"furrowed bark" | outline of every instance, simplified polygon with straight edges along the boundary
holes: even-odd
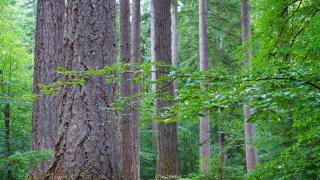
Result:
[[[200,41],[199,45],[200,49],[199,48],[200,54],[200,71],[207,71],[208,69],[208,52],[207,21],[207,0],[199,0],[199,37]],[[209,168],[210,152],[210,119],[207,117],[201,117],[200,120],[200,171],[206,174]],[[204,89],[204,84],[203,87]]]
[[[244,103],[243,108],[244,117],[245,135],[246,160],[247,167],[247,171],[250,172],[254,169],[257,163],[258,159],[257,151],[254,146],[256,135],[255,129],[255,125],[252,124],[248,122],[248,120],[253,113],[253,110]],[[246,69],[250,68],[250,65],[252,57],[252,53],[251,48],[249,43],[251,35],[250,26],[250,8],[248,0],[241,0],[242,10],[241,8],[242,28],[242,43],[246,48],[243,52],[243,63]]]
[[[57,77],[56,68],[61,65],[63,53],[62,54],[63,49],[64,13],[64,0],[57,0],[53,1],[45,0],[38,0],[37,11],[36,40],[35,52],[34,75],[33,93],[37,96],[33,106],[32,150],[38,150],[52,148],[54,147],[55,140],[57,132],[58,120],[58,114],[57,110],[58,104],[58,96],[52,96],[44,94],[40,94],[40,85],[47,85],[56,81]]]
[[[140,179],[140,88],[140,83],[138,82],[133,82],[132,85],[133,107],[132,111],[133,133],[133,162],[134,160],[133,167],[133,179]],[[140,48],[141,38],[141,9],[140,0],[133,0],[131,6],[131,20],[132,24],[131,25],[131,61],[133,64],[137,64],[141,63],[141,51],[140,53],[141,47]],[[134,73],[132,75],[132,79],[136,78],[138,77],[138,73]],[[140,70],[136,68],[134,70],[137,72]]]
[[[47,174],[47,179],[120,179],[119,164],[119,158],[117,154],[117,145],[116,141],[117,131],[117,124],[113,107],[115,100],[115,95],[116,87],[115,83],[106,82],[107,77],[91,75],[84,77],[84,84],[68,85],[63,86],[59,117],[60,123],[55,151],[55,159]],[[65,61],[64,65],[66,69],[75,71],[91,69],[100,69],[106,66],[112,66],[115,62],[115,0],[93,1],[73,0],[68,2],[66,35],[65,36]],[[65,80],[71,80],[76,77],[66,75]]]
[[[157,146],[157,179],[165,177],[173,176],[178,175],[178,168],[177,145],[177,122],[167,124],[163,121],[163,117],[160,115],[166,110],[164,109],[172,104],[172,100],[168,99],[164,99],[164,95],[167,94],[173,98],[174,94],[173,89],[173,83],[165,80],[156,83],[156,89],[157,93],[155,103],[156,118],[161,120],[157,122],[158,139]],[[171,15],[170,8],[171,10],[170,0],[151,0],[151,29],[152,39],[151,37],[152,45],[152,58],[154,62],[159,62],[166,65],[172,65],[171,56]],[[158,66],[155,70],[154,77],[157,80],[162,76],[166,75],[161,67]]]
[[[61,66],[63,59],[63,44],[64,22],[65,3],[64,0],[57,0],[53,1],[45,0],[39,0],[37,6],[37,19],[35,43],[35,53],[34,72],[33,93],[37,96],[33,104],[32,117],[32,150],[39,150],[55,148],[54,147],[57,134],[58,120],[58,106],[59,96],[54,96],[43,93],[40,94],[41,85],[47,85],[55,82],[58,78],[56,71],[56,67]],[[29,179],[41,179],[44,172],[48,167],[49,163],[43,163],[40,165],[33,168],[29,175]]]

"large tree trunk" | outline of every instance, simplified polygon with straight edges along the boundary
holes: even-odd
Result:
[[[121,110],[120,129],[120,171],[123,179],[128,180],[134,179],[134,174],[133,169],[134,165],[133,148],[133,127],[131,105],[131,87],[130,72],[125,72],[121,74],[120,85],[120,96],[124,101],[124,105]],[[130,63],[131,56],[130,29],[131,28],[130,21],[130,0],[120,0],[120,59],[122,63],[126,64]]]
[[[165,80],[160,82],[157,82],[155,87],[157,92],[155,103],[156,119],[159,120],[157,124],[158,137],[157,144],[157,178],[165,177],[178,175],[178,167],[177,144],[177,122],[167,124],[162,120],[161,114],[164,113],[166,107],[170,106],[172,104],[172,100],[168,100],[163,98],[165,94],[169,94],[172,99],[174,95],[173,88],[173,83]],[[152,57],[153,61],[159,62],[163,64],[170,65],[172,64],[171,59],[171,15],[170,8],[171,10],[170,0],[151,0],[151,29],[152,39],[151,37],[152,45]],[[158,66],[154,75],[156,80],[165,75],[164,69]]]
[[[208,49],[207,28],[207,0],[199,0],[199,27],[200,51],[200,71],[207,71],[208,69]],[[209,165],[208,165],[210,158],[210,119],[207,117],[201,117],[200,120],[200,168],[201,172],[205,173],[208,171]],[[203,87],[204,89],[204,84]]]
[[[61,65],[63,54],[63,44],[64,22],[64,17],[65,7],[64,0],[57,0],[53,1],[45,0],[39,0],[37,6],[37,19],[35,43],[34,81],[33,92],[37,97],[33,104],[32,119],[32,149],[37,150],[54,148],[57,133],[58,121],[58,96],[52,96],[44,94],[40,94],[40,85],[42,84],[47,85],[56,81],[58,77],[56,72],[56,68]],[[30,178],[39,179],[48,166],[48,162],[33,168],[32,172],[30,174]]]
[[[64,16],[64,0],[57,0],[53,1],[45,0],[38,0],[37,17],[35,50],[34,78],[33,91],[37,96],[33,106],[32,136],[32,149],[35,150],[45,149],[54,147],[55,140],[57,132],[58,120],[58,115],[57,110],[58,100],[57,96],[53,96],[42,94],[40,94],[40,85],[43,84],[47,85],[56,81],[57,77],[56,68],[61,64],[63,56],[62,52],[63,50],[63,36],[64,26],[63,22]]]
[[[140,179],[140,112],[140,83],[134,83],[132,84],[133,106],[132,118],[133,126],[133,140],[132,138],[133,146],[133,179]],[[131,62],[134,64],[139,64],[141,61],[140,42],[141,44],[141,9],[140,0],[133,0],[131,6],[131,13],[132,11],[131,18],[132,23],[131,26]],[[135,73],[131,75],[133,79],[137,77],[139,75]],[[138,69],[133,69],[137,72],[138,72]]]
[[[253,110],[249,108],[245,103],[243,106],[244,117],[245,131],[245,138],[246,156],[247,170],[248,172],[252,171],[255,167],[257,163],[258,158],[256,149],[254,147],[255,137],[256,139],[255,127],[254,125],[247,122],[249,118],[252,114]],[[251,48],[248,43],[251,35],[250,28],[250,9],[249,5],[248,0],[241,0],[242,9],[241,13],[242,23],[242,42],[245,48],[243,58],[244,58],[243,62],[246,69],[250,67],[250,63],[252,56]]]
[[[116,151],[117,147],[116,139],[117,133],[115,114],[112,107],[115,100],[115,95],[116,87],[115,83],[106,83],[106,76],[86,76],[84,84],[74,85],[66,85],[63,87],[61,100],[59,117],[60,123],[55,151],[55,159],[47,174],[47,179],[100,179],[120,179],[119,166],[119,158]],[[76,71],[90,69],[100,69],[106,66],[112,66],[115,61],[115,0],[93,1],[73,0],[68,2],[67,17],[67,30],[65,38],[65,69]],[[72,76],[65,76],[66,80],[71,80]]]

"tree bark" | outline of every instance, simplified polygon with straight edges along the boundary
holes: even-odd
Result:
[[[112,107],[115,100],[115,95],[116,87],[115,83],[106,83],[106,76],[84,76],[85,83],[77,85],[67,85],[63,86],[59,117],[60,123],[55,151],[55,159],[47,174],[46,179],[120,179],[119,166],[119,158],[116,151],[117,147],[116,139],[117,133],[117,123],[115,119],[115,113]],[[73,0],[68,2],[67,15],[67,23],[65,39],[65,63],[64,65],[66,69],[75,71],[91,69],[100,69],[106,66],[112,66],[115,61],[115,0],[93,1]],[[70,76],[65,76],[66,80],[70,80],[75,77]]]
[[[33,93],[37,96],[33,104],[32,117],[32,149],[35,150],[49,149],[54,148],[54,146],[57,134],[58,120],[58,106],[59,96],[53,96],[44,94],[40,94],[40,84],[47,85],[57,81],[58,77],[56,71],[56,67],[61,66],[63,55],[63,44],[64,22],[65,3],[64,0],[57,0],[53,1],[45,0],[39,0],[37,6],[37,19],[35,43],[35,53],[34,72]],[[48,167],[49,163],[43,163],[40,165],[33,168],[29,176],[30,179],[41,179],[44,172]]]
[[[33,93],[37,95],[36,99],[33,105],[32,138],[32,149],[35,150],[45,149],[54,147],[55,140],[57,132],[58,120],[58,114],[57,110],[58,104],[58,96],[53,96],[42,94],[40,94],[40,85],[42,84],[47,85],[56,81],[57,77],[56,68],[61,64],[63,56],[62,50],[63,52],[64,10],[64,0],[57,0],[53,1],[45,0],[39,0],[37,7],[37,16],[36,35],[35,52],[34,75]]]
[[[140,88],[140,83],[138,82],[133,82],[132,86],[133,104],[133,114],[132,118],[133,126],[133,162],[134,160],[133,167],[133,179],[140,179]],[[131,26],[131,61],[133,64],[137,64],[141,63],[141,51],[140,53],[141,47],[140,48],[141,38],[141,9],[140,0],[133,0],[131,6],[131,13],[132,11],[131,18],[132,23]],[[131,74],[133,79],[138,77],[138,73]],[[139,69],[135,68],[134,70],[139,73]]]
[[[243,107],[244,117],[245,135],[245,139],[246,157],[247,171],[250,172],[254,169],[257,163],[258,159],[257,151],[256,150],[254,146],[256,136],[255,127],[253,124],[249,123],[248,124],[248,120],[253,113],[253,110],[244,103]],[[242,23],[242,43],[246,48],[243,52],[243,63],[246,69],[250,68],[251,59],[252,57],[252,53],[251,48],[249,43],[251,35],[250,26],[250,7],[248,1],[249,0],[241,0],[242,9],[241,13]]]
[[[199,47],[200,45],[200,71],[207,71],[208,69],[208,52],[207,21],[207,0],[199,0],[199,36],[200,42]],[[207,117],[201,117],[200,120],[200,168],[201,172],[205,173],[207,172],[209,168],[210,152],[210,119]],[[204,89],[204,84],[203,87]]]
[[[131,85],[132,83],[130,77],[131,72],[125,72],[121,74],[120,85],[120,98],[123,98],[124,104],[123,109],[121,110],[120,133],[120,168],[121,174],[123,179],[128,180],[134,179],[134,152],[133,145],[134,147],[133,136],[133,129],[132,114]],[[122,63],[126,64],[130,63],[131,56],[130,27],[131,29],[130,18],[130,0],[120,0],[120,59]]]
[[[167,94],[172,97],[174,96],[173,87],[173,83],[166,80],[161,81],[157,82],[155,87],[157,92],[155,103],[155,107],[157,122],[158,139],[157,146],[157,178],[159,179],[163,177],[173,176],[178,175],[178,167],[177,144],[177,124],[176,122],[168,124],[164,123],[161,114],[164,113],[166,108],[172,104],[172,100],[164,99],[164,95]],[[151,29],[152,39],[151,37],[152,45],[152,58],[154,62],[160,62],[161,64],[170,65],[172,64],[171,57],[171,15],[170,8],[171,10],[170,0],[151,0]],[[166,75],[163,68],[158,65],[154,74],[156,81],[162,76]]]

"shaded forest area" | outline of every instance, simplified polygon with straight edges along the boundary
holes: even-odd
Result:
[[[9,180],[112,179],[134,180],[143,179],[219,179],[223,180],[236,179],[296,179],[320,179],[320,0],[119,0],[0,0],[0,179]]]

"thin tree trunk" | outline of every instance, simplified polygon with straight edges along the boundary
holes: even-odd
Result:
[[[140,83],[136,82],[132,84],[133,106],[133,114],[132,118],[133,126],[133,162],[134,160],[133,167],[133,179],[140,179]],[[141,47],[140,48],[141,38],[141,9],[140,0],[133,0],[131,6],[131,10],[132,14],[131,15],[132,19],[131,30],[131,61],[133,64],[137,64],[141,63],[141,51],[140,53]],[[138,73],[131,74],[133,79],[138,77]],[[135,71],[137,72],[140,70],[136,68]]]
[[[177,144],[177,124],[176,122],[168,124],[162,121],[161,114],[166,110],[164,109],[172,104],[172,100],[164,99],[164,95],[168,94],[172,97],[174,96],[173,87],[173,83],[165,80],[160,82],[157,82],[156,87],[157,93],[155,101],[156,118],[160,120],[157,124],[158,135],[157,152],[157,178],[172,176],[178,175],[178,167]],[[151,29],[152,39],[151,37],[152,45],[152,57],[153,61],[168,65],[172,65],[171,56],[171,15],[170,8],[171,10],[170,0],[151,0]],[[162,76],[166,75],[159,65],[156,69],[155,78],[157,80]]]
[[[115,113],[112,107],[115,101],[116,92],[116,87],[115,83],[106,83],[106,76],[86,76],[84,84],[74,85],[67,85],[63,86],[59,117],[60,123],[55,151],[55,159],[47,174],[46,179],[120,179],[119,166],[119,158],[116,151],[117,147],[116,139],[117,135],[117,123],[115,119]],[[75,71],[91,69],[100,69],[106,66],[112,66],[115,62],[115,0],[101,1],[91,1],[73,0],[68,2],[66,35],[65,36],[65,63],[64,65],[66,69]],[[73,76],[65,76],[66,80],[71,80]]]
[[[2,94],[1,92],[2,97],[5,101],[3,109],[4,125],[4,130],[5,134],[4,137],[4,141],[5,157],[7,158],[11,156],[11,152],[10,133],[10,126],[11,116],[10,97],[10,89],[12,65],[11,56],[9,58],[9,64],[10,62],[9,69],[9,79],[7,85],[7,92],[5,92],[5,88],[4,71],[5,68],[3,66],[3,69],[1,71],[1,88]],[[11,168],[12,168],[10,163],[7,163],[6,177],[9,180],[13,179]]]
[[[207,71],[208,69],[208,49],[207,28],[207,0],[199,0],[199,27],[200,51],[200,71]],[[209,168],[210,152],[210,119],[207,117],[201,117],[200,120],[200,171],[206,174]],[[204,89],[204,84],[203,87]]]
[[[245,133],[245,137],[246,157],[247,171],[250,172],[254,169],[257,163],[258,159],[257,152],[254,146],[256,136],[255,127],[253,124],[248,123],[248,121],[249,117],[253,114],[253,110],[248,107],[244,102],[243,109],[244,115]],[[244,58],[243,62],[246,69],[251,67],[250,66],[252,55],[251,48],[248,43],[251,36],[250,25],[250,9],[249,5],[248,0],[241,0],[242,9],[241,13],[242,19],[242,42],[245,48],[243,58]]]
[[[8,157],[11,155],[11,151],[10,138],[10,121],[11,115],[10,104],[8,103],[6,103],[4,107],[4,114],[5,130],[5,156]],[[9,180],[13,179],[12,174],[10,168],[11,168],[9,164],[8,166],[7,175],[7,177]]]
[[[226,163],[226,157],[224,148],[225,144],[225,133],[223,132],[219,132],[218,135],[218,142],[220,150],[219,159],[220,163],[219,161],[220,177],[221,180],[225,179],[224,176],[224,171]]]
[[[120,169],[123,179],[128,180],[134,179],[134,159],[133,155],[134,151],[133,146],[134,146],[133,137],[133,130],[132,113],[131,106],[132,108],[131,93],[131,87],[130,72],[125,72],[121,74],[120,85],[120,98],[123,98],[124,102],[124,106],[121,111],[120,132]],[[130,27],[131,29],[130,20],[130,0],[120,0],[120,56],[121,62],[125,64],[129,64],[131,58]]]
[[[5,136],[4,145],[5,143],[5,157],[8,158],[11,154],[10,134],[10,126],[11,114],[10,103],[8,102],[6,102],[4,106],[3,113],[4,120]],[[7,164],[7,169],[6,176],[8,180],[12,180],[13,179],[11,169],[12,168],[10,163]],[[4,98],[4,80],[2,79],[2,94]],[[10,97],[8,92],[8,96],[7,96],[6,100],[8,101]],[[11,70],[11,61],[10,63],[10,72]],[[3,79],[4,78],[3,74],[2,73],[2,77]],[[9,82],[8,86],[9,86],[10,82],[10,79]],[[9,91],[10,88],[8,87],[8,91]]]
[[[57,134],[58,120],[58,96],[53,96],[44,94],[40,94],[40,85],[43,84],[47,85],[56,81],[58,77],[56,72],[56,68],[61,65],[63,54],[63,44],[64,22],[65,3],[64,0],[57,0],[53,1],[45,0],[39,0],[37,6],[37,19],[35,43],[35,51],[34,74],[33,92],[37,97],[33,104],[32,117],[32,150],[50,149],[55,147],[54,146]],[[48,166],[48,162],[33,168],[29,178],[40,179],[40,178]]]

